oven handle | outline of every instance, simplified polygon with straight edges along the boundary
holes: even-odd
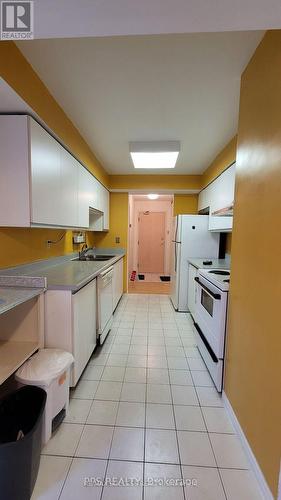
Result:
[[[201,283],[198,277],[195,277],[194,279],[207,293],[215,299],[217,300],[221,300],[221,295],[217,293],[215,293],[210,290],[204,285]]]
[[[204,335],[198,324],[195,321],[194,326],[196,329],[203,342],[209,353],[212,359],[215,363],[218,363],[218,359]]]

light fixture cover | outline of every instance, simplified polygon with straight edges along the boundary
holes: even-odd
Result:
[[[132,159],[135,168],[150,169],[159,169],[174,168],[177,160],[180,149],[180,141],[149,141],[143,142],[130,142],[129,146]]]
[[[157,194],[148,194],[147,197],[151,200],[155,200],[159,198],[159,195]]]

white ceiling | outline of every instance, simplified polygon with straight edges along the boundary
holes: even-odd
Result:
[[[151,34],[230,31],[277,29],[281,27],[281,0],[105,0],[34,0],[34,30],[36,38],[51,38],[82,37],[142,34]]]
[[[95,38],[40,40],[17,43],[20,49],[58,102],[79,130],[108,172],[113,174],[144,173],[149,171],[134,170],[129,153],[129,141],[181,140],[181,152],[175,169],[149,172],[170,174],[201,173],[225,144],[230,140],[237,131],[239,98],[240,75],[262,37],[264,32],[244,32]]]

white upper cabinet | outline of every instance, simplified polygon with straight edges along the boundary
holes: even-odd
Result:
[[[91,190],[91,175],[84,167],[79,170],[79,176],[78,187],[79,185],[78,194],[78,226],[86,228],[89,227],[89,208],[91,193],[90,188]]]
[[[212,183],[214,188],[211,200],[211,204],[212,212],[215,211],[220,210],[233,204],[234,200],[235,176],[235,163],[226,170]]]
[[[209,230],[219,232],[228,232],[232,231],[233,219],[233,215],[216,215],[216,212],[225,209],[229,207],[233,207],[234,200],[235,180],[235,164],[233,164],[218,177],[211,185],[213,184],[213,189],[211,199],[210,207],[209,226]]]
[[[90,207],[94,209],[97,213],[90,213],[90,228],[94,231],[105,231],[109,229],[109,193],[107,189],[94,178],[95,183],[93,189],[94,194],[91,195]]]
[[[101,188],[101,192],[100,190],[101,200],[100,209],[103,213],[103,230],[108,230],[109,228],[109,193],[102,185]]]
[[[217,232],[230,232],[232,229],[233,219],[233,215],[217,215],[214,213],[232,206],[234,201],[235,181],[235,163],[234,163],[204,189],[199,193],[198,208],[200,210],[209,209],[209,230]]]
[[[98,198],[99,198],[98,191],[100,185],[99,181],[92,176],[91,175],[90,190],[90,199],[89,204],[90,208],[95,208],[93,209],[98,210],[98,203],[99,205]]]
[[[0,226],[17,227],[30,227],[30,189],[28,135],[26,116],[21,116],[15,117],[10,115],[6,116],[2,115],[0,118],[0,217]]]
[[[60,145],[36,122],[30,119],[30,134],[31,188],[31,222],[35,224],[41,224],[52,225],[61,220],[61,199],[60,192],[61,188],[60,175]]]
[[[61,146],[60,147],[60,194],[61,200],[60,221],[60,225],[74,227],[79,227],[78,206],[79,173],[80,169],[80,163]]]
[[[89,207],[101,212],[102,221],[97,230],[108,230],[109,208],[109,193],[94,176],[75,159],[65,148],[31,117],[23,115],[1,115],[0,120],[0,226],[20,227],[41,226],[89,229]]]
[[[211,190],[210,186],[212,185],[210,185],[205,188],[199,193],[198,202],[198,211],[209,209],[211,201]]]

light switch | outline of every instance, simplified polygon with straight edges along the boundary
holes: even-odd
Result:
[[[120,244],[120,237],[118,236],[116,236],[115,239],[116,244]]]

